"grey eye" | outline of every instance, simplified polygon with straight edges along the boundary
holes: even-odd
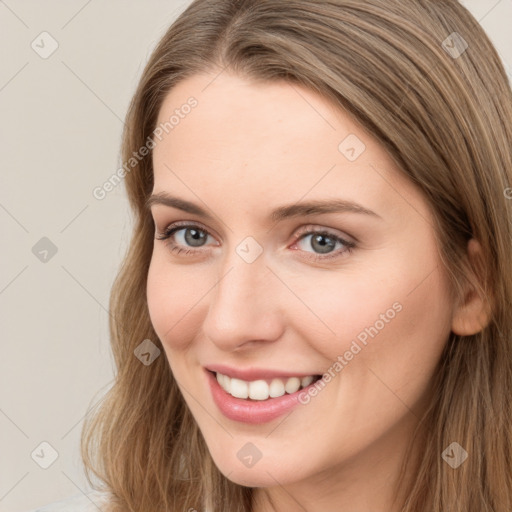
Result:
[[[178,238],[178,236],[183,236],[184,242],[186,242],[182,245],[187,245],[191,247],[201,247],[205,242],[209,235],[205,232],[196,228],[190,227],[182,227],[184,228],[177,229],[174,234],[175,238]],[[177,234],[183,231],[185,233],[184,236]]]

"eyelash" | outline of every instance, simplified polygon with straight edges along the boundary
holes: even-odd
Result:
[[[307,259],[315,261],[323,261],[335,258],[340,257],[346,254],[350,254],[357,245],[353,242],[348,241],[338,236],[323,229],[316,230],[304,228],[304,231],[300,232],[295,239],[294,244],[309,235],[321,235],[329,238],[335,242],[340,242],[345,246],[343,249],[335,251],[324,256],[317,254],[313,256],[307,256]],[[178,224],[175,223],[166,228],[163,233],[159,233],[156,239],[163,241],[170,240],[166,244],[173,253],[187,255],[194,254],[198,252],[202,252],[200,249],[196,250],[183,248],[170,241],[171,238],[176,232],[186,228],[193,228],[210,236],[214,236],[208,230],[197,225],[188,223]]]

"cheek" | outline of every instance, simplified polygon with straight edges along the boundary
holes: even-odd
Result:
[[[418,286],[402,290],[402,310],[395,320],[391,322],[382,336],[382,346],[376,345],[375,351],[368,351],[368,359],[373,369],[386,378],[395,392],[407,389],[405,394],[420,394],[422,386],[426,386],[431,378],[449,336],[451,328],[451,302],[446,277],[438,267]]]
[[[308,315],[308,322],[301,320],[303,332],[310,332],[310,343],[314,344],[315,350],[334,363],[341,356],[345,355],[354,376],[360,373],[362,378],[368,367],[375,369],[381,369],[394,381],[394,375],[401,375],[405,378],[419,376],[423,372],[430,372],[449,336],[452,310],[447,277],[433,256],[427,262],[415,257],[400,260],[400,254],[396,253],[384,258],[363,273],[346,271],[336,278],[326,276],[304,284],[302,289],[296,288],[297,292],[315,315]],[[324,335],[313,336],[312,324]],[[429,246],[430,254],[435,255],[435,249]],[[353,364],[356,359],[365,364]],[[314,316],[322,320],[321,324]]]
[[[201,325],[199,317],[203,314],[207,301],[207,294],[212,285],[193,266],[178,266],[170,264],[161,250],[155,249],[148,272],[147,287],[147,298],[149,314],[154,329],[166,349],[182,350],[187,348],[194,336],[193,329],[199,329]]]
[[[419,265],[394,265],[400,272],[390,270],[379,282],[374,281],[373,290],[366,288],[367,293],[352,302],[344,301],[345,310],[340,316],[341,322],[351,326],[340,338],[337,348],[337,355],[347,355],[342,372],[343,378],[337,382],[346,387],[341,395],[357,397],[349,408],[353,411],[359,410],[361,422],[370,422],[369,411],[375,411],[375,421],[383,422],[386,416],[392,422],[405,411],[404,404],[412,408],[418,406],[418,415],[423,405],[423,399],[430,386],[431,379],[450,333],[451,307],[447,280],[440,267],[426,270]],[[338,323],[338,330],[343,332],[343,323]]]

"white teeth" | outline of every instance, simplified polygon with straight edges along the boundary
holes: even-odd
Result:
[[[269,390],[269,396],[273,398],[279,397],[284,395],[285,393],[285,386],[282,380],[278,379],[273,379],[270,385]]]
[[[234,378],[230,378],[229,376],[217,373],[216,377],[219,384],[226,392],[237,398],[257,400],[266,400],[269,398],[277,398],[282,396],[286,393],[290,394],[310,385],[314,379],[313,375],[300,378],[296,377],[291,377],[286,380],[275,378],[269,384],[264,380],[258,380],[249,382]]]
[[[301,383],[300,379],[295,377],[293,377],[288,379],[285,385],[285,388],[286,392],[290,394],[295,392],[299,390]]]
[[[259,380],[257,381],[253,381],[249,383],[249,398],[256,400],[266,400],[268,397],[268,387],[267,383],[263,380]]]
[[[312,382],[313,382],[314,378],[313,376],[306,376],[308,377],[303,377],[301,380],[301,384],[302,388],[309,386]]]
[[[241,398],[245,399],[248,398],[248,383],[244,381],[238,379],[232,378],[230,384],[230,389],[229,393],[233,396],[237,398]]]

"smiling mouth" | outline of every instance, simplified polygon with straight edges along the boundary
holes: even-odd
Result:
[[[269,379],[261,379],[253,381],[247,381],[235,378],[216,372],[211,371],[222,389],[227,393],[233,397],[242,399],[258,401],[264,401],[270,398],[278,398],[288,394],[292,394],[311,385],[320,379],[322,375],[314,375],[302,377],[277,378]]]

